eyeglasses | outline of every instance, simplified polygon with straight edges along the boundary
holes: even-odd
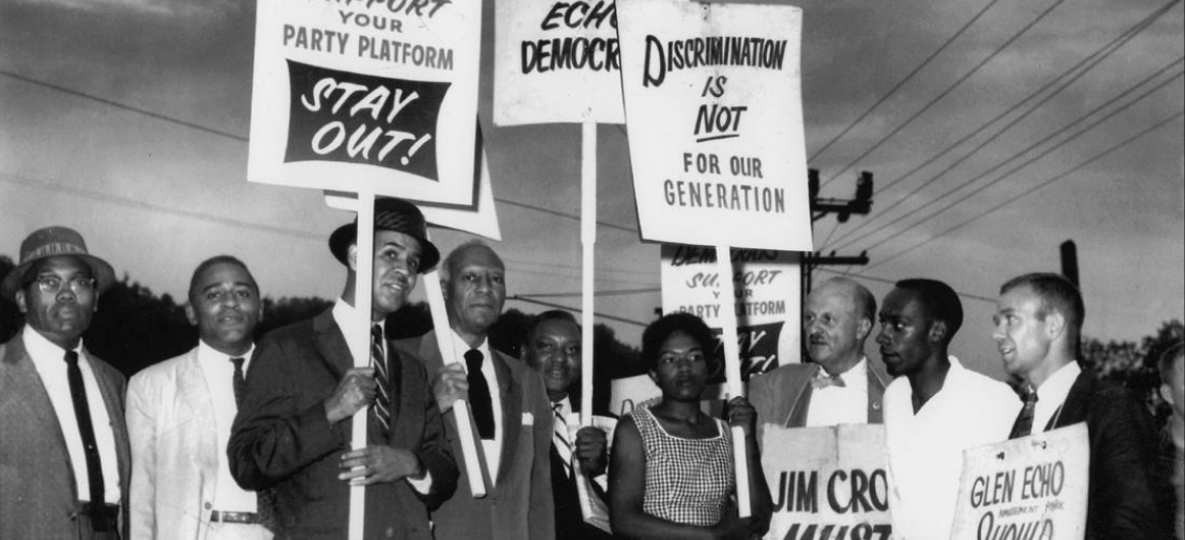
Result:
[[[36,277],[36,282],[41,292],[48,294],[56,294],[60,292],[64,284],[68,283],[71,291],[77,294],[84,292],[90,292],[94,290],[96,283],[94,278],[79,276],[74,277],[68,280],[64,280],[58,276],[48,275]]]

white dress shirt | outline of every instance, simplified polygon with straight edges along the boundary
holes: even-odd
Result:
[[[202,372],[211,401],[211,406],[214,414],[217,448],[221,450],[218,456],[218,469],[213,502],[214,509],[221,511],[240,512],[257,512],[257,496],[255,492],[242,490],[231,476],[224,449],[227,448],[232,425],[237,411],[234,393],[233,382],[235,369],[230,356],[220,352],[200,340],[197,354],[198,364]],[[254,347],[240,356],[245,359],[242,367],[245,376]],[[160,480],[167,482],[167,477]]]
[[[889,461],[890,491],[894,538],[901,540],[948,540],[951,532],[963,460],[962,452],[967,449],[1007,439],[1021,404],[1015,393],[1004,383],[964,368],[955,357],[950,356],[951,365],[941,390],[929,399],[915,415],[913,410],[911,382],[907,376],[898,377],[886,389],[884,396],[884,420]]]
[[[495,420],[495,431],[493,440],[481,440],[487,463],[491,484],[496,484],[497,473],[499,469],[505,423],[503,414],[500,390],[487,337],[476,349],[482,353],[483,359],[481,371],[489,386],[493,416]],[[472,348],[454,331],[450,331],[458,362],[468,375],[468,367],[463,357],[464,353]]]
[[[26,349],[38,373],[53,406],[68,452],[76,483],[77,493],[81,501],[90,501],[89,478],[85,453],[71,394],[67,372],[67,364],[64,359],[66,351],[50,341],[29,326],[25,326],[22,336]],[[117,505],[121,499],[120,481],[114,432],[105,402],[89,359],[84,353],[81,339],[75,351],[79,357],[78,364],[82,375],[96,442],[98,447],[104,484],[104,502]]]
[[[806,427],[832,426],[843,424],[867,424],[868,391],[867,360],[863,356],[860,361],[846,372],[838,376],[843,382],[845,386],[832,385],[812,390],[811,399],[807,412]],[[820,371],[825,377],[828,373],[820,366]]]
[[[1060,409],[1064,403],[1073,384],[1081,372],[1081,368],[1076,361],[1072,361],[1063,366],[1036,389],[1038,400],[1035,405],[1031,434],[1041,433],[1049,422]]]

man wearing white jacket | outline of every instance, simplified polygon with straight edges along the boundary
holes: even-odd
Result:
[[[265,524],[271,512],[260,512],[256,492],[242,490],[230,476],[226,451],[231,425],[237,412],[236,391],[241,389],[253,349],[253,332],[263,312],[257,284],[242,260],[224,255],[206,260],[197,267],[191,280],[186,311],[189,321],[198,327],[201,342],[187,353],[146,368],[131,379],[128,391],[127,418],[133,461],[130,495],[130,539],[135,540],[151,539],[220,540],[269,540],[273,536]]]

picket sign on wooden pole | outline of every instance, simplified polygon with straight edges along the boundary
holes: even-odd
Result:
[[[457,425],[462,451],[462,458],[467,475],[471,493],[474,498],[483,498],[486,494],[482,472],[482,465],[477,452],[477,445],[473,435],[471,418],[466,400],[457,400],[453,406],[453,412]],[[451,329],[448,319],[442,292],[438,268],[423,275],[429,307],[442,360],[445,365],[451,364],[458,361],[451,334]]]
[[[348,344],[354,361],[354,368],[368,367],[370,363],[370,349],[373,273],[374,243],[374,217],[375,195],[374,191],[358,191],[358,210],[356,232],[355,289],[354,294],[355,327],[367,329],[358,333],[358,340]],[[364,530],[365,485],[351,485],[350,490],[349,523],[348,534],[349,540],[363,540]],[[352,449],[360,449],[367,447],[367,435],[368,407],[363,407],[352,416]]]
[[[724,346],[726,378],[729,398],[745,395],[741,375],[733,276],[729,245],[716,245],[716,252],[721,298],[721,319],[723,330],[721,338]],[[743,518],[751,515],[750,491],[744,429],[734,425],[731,429],[732,434],[738,508],[739,516]]]
[[[581,426],[593,426],[593,300],[594,262],[596,258],[596,122],[581,123],[581,248],[583,259],[581,274]],[[593,513],[593,502],[589,498],[589,483],[582,478],[576,482],[576,495],[581,505],[581,514],[587,520]],[[577,475],[581,474],[576,457],[572,455],[572,474]]]

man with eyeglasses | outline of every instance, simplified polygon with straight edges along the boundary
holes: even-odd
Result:
[[[49,227],[33,232],[20,245],[20,264],[11,270],[0,285],[0,295],[16,303],[27,324],[19,334],[0,348],[0,538],[38,538],[119,539],[126,528],[128,482],[130,467],[128,438],[124,422],[124,375],[83,348],[82,335],[89,326],[98,304],[98,297],[115,283],[113,268],[105,261],[90,254],[80,233],[65,227]]]
[[[188,352],[144,369],[130,380],[127,399],[127,423],[130,435],[133,463],[130,497],[130,540],[172,539],[235,540],[271,540],[270,499],[239,487],[231,476],[226,450],[254,348],[254,331],[263,314],[263,304],[256,281],[243,261],[229,255],[218,255],[200,263],[192,275],[185,312],[190,323],[198,328],[199,343]]]

